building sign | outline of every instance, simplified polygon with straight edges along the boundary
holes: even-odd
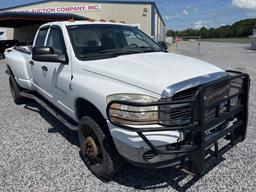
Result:
[[[16,10],[14,11],[25,12],[42,13],[57,13],[74,12],[82,12],[97,11],[101,10],[101,4],[94,4],[92,5],[73,6],[65,6],[55,7],[41,8],[37,8],[21,10]]]

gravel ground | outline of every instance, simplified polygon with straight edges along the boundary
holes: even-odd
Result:
[[[255,85],[256,71],[256,52],[247,51],[246,46],[242,44],[222,43],[211,43],[203,42],[201,46],[201,54],[196,53],[194,44],[188,42],[179,44],[179,53],[196,57],[215,64],[225,69],[232,69],[241,70],[250,74],[252,79],[250,99],[250,115],[247,139],[243,142],[224,155],[217,165],[208,170],[206,174],[200,178],[194,178],[178,172],[172,168],[168,168],[159,170],[146,170],[127,165],[123,172],[118,175],[111,182],[104,182],[93,176],[80,159],[77,143],[77,134],[67,129],[47,112],[34,102],[18,106],[13,103],[9,89],[7,76],[4,72],[6,67],[0,63],[0,127],[1,131],[0,138],[0,191],[109,191],[181,191],[255,191],[256,187],[256,139],[256,132],[254,128],[256,121],[254,113],[256,112],[256,89]]]

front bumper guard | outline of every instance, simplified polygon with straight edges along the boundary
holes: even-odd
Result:
[[[205,168],[209,167],[213,163],[221,156],[235,145],[244,140],[247,132],[248,112],[248,99],[249,95],[250,79],[248,74],[235,71],[226,71],[228,76],[212,82],[203,85],[198,88],[192,100],[170,101],[161,101],[153,103],[137,103],[117,100],[109,102],[107,109],[107,115],[112,124],[137,133],[144,141],[155,155],[172,154],[180,154],[185,166],[192,172],[197,174],[201,174]],[[111,121],[111,117],[109,111],[113,103],[122,104],[137,107],[143,107],[167,105],[180,104],[190,104],[192,109],[191,114],[192,119],[190,124],[186,126],[177,126],[179,127],[166,126],[154,128],[135,128],[131,126],[118,124]],[[171,131],[169,130],[188,132],[193,135],[192,143],[190,144],[178,143],[173,146],[168,145],[160,147],[157,147],[152,144],[143,133],[146,132]],[[206,89],[212,86],[222,83],[230,83],[237,80],[241,81],[241,87],[237,87],[233,86],[233,88],[237,88],[237,92],[234,93],[223,99],[215,101],[209,105],[205,103],[204,98]],[[214,108],[215,110],[215,116],[212,120],[208,121],[205,120],[205,111]],[[218,141],[225,136],[230,142],[221,148],[220,149]],[[239,98],[240,100],[239,105],[232,107],[231,103],[233,98]],[[214,126],[217,126],[218,131],[208,134],[205,133]],[[220,111],[221,106],[224,102],[227,109],[223,112]]]

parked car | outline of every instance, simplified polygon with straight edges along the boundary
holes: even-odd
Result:
[[[124,161],[129,162],[137,166],[151,168],[160,168],[170,166],[175,166],[192,173],[199,174],[213,162],[232,147],[245,139],[247,126],[248,110],[249,76],[241,72],[231,71],[225,71],[211,64],[192,58],[167,52],[139,29],[123,24],[81,21],[67,21],[63,22],[54,22],[42,25],[37,32],[32,47],[17,46],[10,48],[5,51],[6,62],[9,73],[10,88],[14,102],[18,104],[22,104],[33,98],[69,128],[78,132],[82,158],[89,169],[99,178],[110,178],[120,170]],[[225,139],[227,144],[221,148],[219,139]]]

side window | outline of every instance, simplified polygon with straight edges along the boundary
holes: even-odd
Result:
[[[55,29],[51,29],[49,34],[48,37],[47,41],[46,46],[52,47],[54,49],[54,53],[59,54],[65,54],[65,50],[64,43],[62,38],[61,33],[59,30]]]
[[[35,47],[45,46],[44,45],[45,40],[47,33],[48,29],[43,29],[41,30],[40,30],[37,36],[36,42],[35,43]]]

